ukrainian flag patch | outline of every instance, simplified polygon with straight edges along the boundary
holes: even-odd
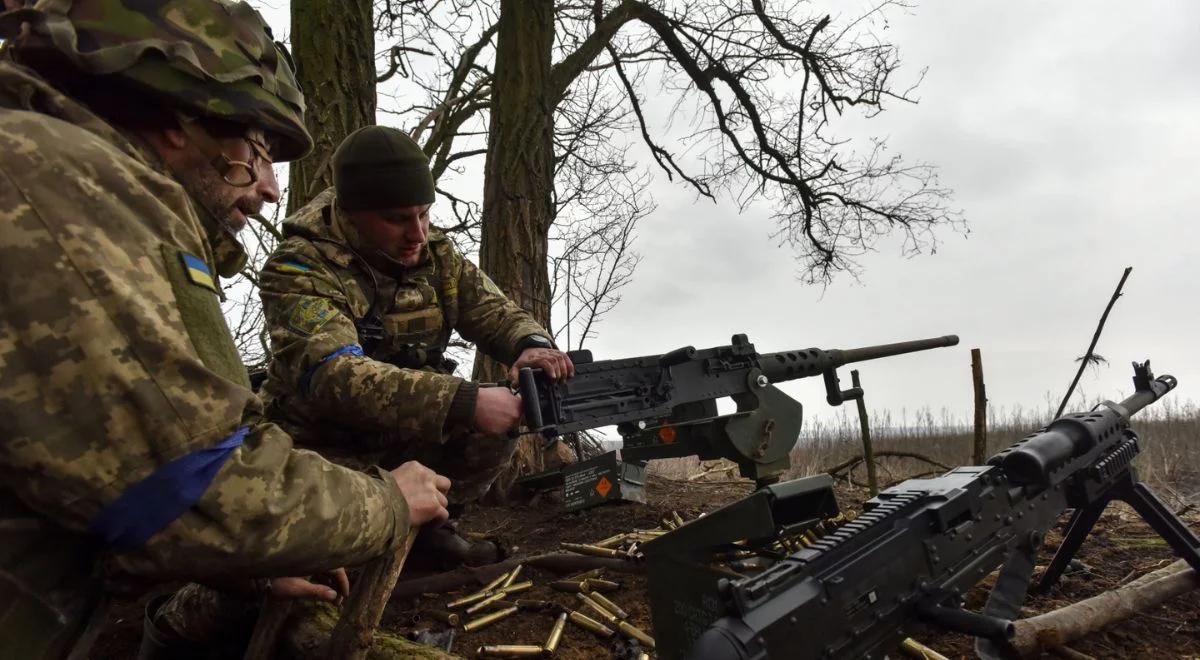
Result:
[[[290,261],[275,262],[274,267],[277,271],[290,274],[304,274],[311,271],[310,267],[300,262],[288,260]]]
[[[192,284],[206,288],[215,293],[217,289],[209,268],[203,260],[191,254],[182,251],[179,253],[183,263],[184,270],[189,280]]]

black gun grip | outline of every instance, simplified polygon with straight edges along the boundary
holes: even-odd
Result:
[[[526,426],[535,431],[539,431],[544,427],[539,392],[535,376],[531,368],[526,367],[519,370],[519,388]]]

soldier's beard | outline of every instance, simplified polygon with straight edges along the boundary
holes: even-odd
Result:
[[[181,183],[197,204],[204,208],[222,231],[234,237],[244,228],[250,216],[259,213],[264,203],[262,197],[247,188],[238,188],[226,183],[213,168],[205,164],[199,167],[191,169],[188,176],[182,178]]]

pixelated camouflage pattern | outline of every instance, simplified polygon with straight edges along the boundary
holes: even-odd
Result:
[[[303,116],[305,106],[287,50],[275,40],[261,15],[246,3],[223,0],[42,0],[33,7],[14,10],[0,17],[0,36],[15,39],[24,23],[30,26],[33,38],[17,43],[18,49],[48,47],[65,55],[73,64],[88,74],[121,76],[191,113],[259,126],[275,139],[274,159],[277,163],[303,157],[312,147],[312,139],[306,131]]]
[[[532,317],[509,299],[473,264],[462,256],[439,230],[431,230],[425,257],[417,267],[389,275],[372,268],[356,256],[351,244],[352,228],[338,208],[333,190],[329,188],[283,224],[285,237],[260,272],[261,293],[274,354],[263,393],[271,418],[305,432],[305,437],[333,437],[348,431],[382,434],[401,443],[446,441],[443,432],[451,401],[462,380],[430,369],[401,368],[388,363],[410,347],[445,350],[452,328],[493,358],[511,364],[519,341],[532,334],[550,336]],[[367,315],[376,287],[384,303],[384,338],[372,357],[343,355],[322,364],[322,360],[345,346],[362,345],[354,322]]]
[[[394,547],[409,531],[407,506],[391,477],[376,478],[331,464],[313,452],[293,449],[291,437],[263,419],[261,401],[241,382],[242,374],[222,373],[202,359],[196,342],[207,344],[207,352],[234,351],[212,290],[194,285],[188,295],[209,295],[207,303],[185,305],[170,269],[184,267],[177,257],[182,251],[213,263],[200,223],[184,190],[125,136],[23,68],[0,61],[0,314],[0,515],[0,632],[12,625],[13,599],[40,592],[64,596],[42,604],[80,602],[92,583],[78,579],[106,554],[105,564],[152,579],[302,575],[365,561]],[[199,502],[138,549],[118,554],[104,552],[85,531],[91,519],[123,492],[162,465],[195,450],[212,447],[241,427],[250,428],[243,446],[233,452]],[[53,566],[30,558],[54,557],[65,535],[80,554]]]

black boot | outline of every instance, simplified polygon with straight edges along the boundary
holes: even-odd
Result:
[[[136,660],[201,660],[206,657],[206,647],[184,638],[157,621],[157,615],[160,608],[169,599],[169,594],[153,598],[146,606],[142,640]]]
[[[426,525],[421,528],[412,550],[412,559],[422,566],[428,564],[442,570],[447,570],[462,566],[481,566],[496,563],[504,559],[506,554],[498,542],[491,540],[480,540],[468,538],[460,534],[452,522],[448,521],[438,525]]]

